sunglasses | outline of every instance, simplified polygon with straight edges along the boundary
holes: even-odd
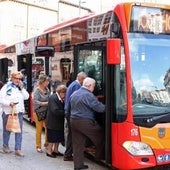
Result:
[[[13,77],[13,78],[17,80],[21,80],[21,78]]]

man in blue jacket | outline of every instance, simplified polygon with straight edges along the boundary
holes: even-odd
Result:
[[[95,111],[99,114],[105,112],[105,105],[101,103],[93,93],[96,81],[94,79],[89,77],[86,77],[83,82],[83,84],[81,88],[75,92],[70,96],[70,101],[68,107],[68,113],[70,113],[70,122],[72,134],[73,150],[74,158],[73,156],[74,164],[74,169],[77,170],[84,169],[88,169],[88,165],[84,165],[84,149],[85,143],[87,138],[91,140],[95,146],[96,147],[95,154],[96,159],[98,160],[103,158],[104,150],[104,146],[103,133],[102,129],[99,125],[95,119]]]
[[[71,94],[80,88],[82,84],[84,79],[87,77],[86,73],[82,72],[78,73],[77,76],[76,80],[74,80],[68,87],[66,92],[65,101],[65,105],[64,110],[65,108],[65,114],[67,122],[66,121],[67,125],[67,129],[66,142],[66,149],[64,155],[64,161],[72,161],[73,159],[73,155],[72,157],[73,152],[72,145],[72,138],[70,124],[70,114],[66,111],[68,110],[68,106]]]

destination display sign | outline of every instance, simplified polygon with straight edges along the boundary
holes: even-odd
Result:
[[[151,32],[157,34],[161,33],[166,34],[170,34],[170,10],[158,8],[151,7],[147,7],[135,6],[132,9],[131,21],[130,30],[132,32]]]

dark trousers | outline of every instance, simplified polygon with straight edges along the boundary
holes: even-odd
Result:
[[[84,148],[87,137],[88,138],[93,142],[96,148],[95,154],[95,158],[98,159],[103,159],[104,155],[104,144],[103,133],[102,129],[96,121],[89,120],[83,119],[72,119],[72,118],[70,119],[72,135],[73,148],[73,152],[74,156],[73,155],[74,163],[74,168],[79,168],[83,166],[84,164]]]
[[[66,118],[67,128],[66,141],[65,145],[66,149],[64,155],[66,157],[72,157],[73,152],[72,143],[72,136],[70,124],[70,118]]]

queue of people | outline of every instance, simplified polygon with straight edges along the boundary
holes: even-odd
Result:
[[[96,81],[93,78],[87,77],[87,73],[81,72],[77,74],[76,80],[75,80],[70,83],[68,87],[62,83],[57,86],[55,91],[51,95],[49,88],[50,78],[45,75],[40,75],[34,90],[33,93],[34,115],[35,122],[36,128],[36,141],[35,146],[38,153],[43,153],[42,144],[42,139],[41,139],[43,128],[45,128],[45,140],[44,147],[46,147],[46,156],[51,158],[55,158],[58,156],[63,156],[63,161],[74,161],[74,170],[88,169],[88,165],[84,165],[84,149],[86,140],[89,139],[92,141],[95,146],[96,150],[95,155],[97,160],[103,159],[104,151],[104,144],[103,135],[102,129],[95,119],[95,112],[98,112],[99,114],[104,113],[105,109],[105,105],[98,101],[96,97],[93,93]],[[21,81],[23,76],[21,72],[11,72],[11,78],[9,82],[4,85],[0,91],[0,103],[2,106],[3,114],[2,112],[3,126],[3,150],[5,154],[10,152],[9,144],[10,132],[6,130],[6,124],[8,116],[11,112],[12,107],[15,105],[16,99],[18,104],[16,106],[18,115],[20,121],[21,133],[15,133],[15,154],[18,156],[23,156],[25,155],[21,152],[22,136],[23,114],[24,110],[24,100],[28,100],[29,96],[28,92],[24,88],[23,82]],[[40,107],[47,108],[47,114],[45,120],[38,120],[36,109]],[[64,154],[59,152],[59,143],[65,143],[66,150]],[[67,129],[67,134],[65,138],[65,122]],[[17,93],[17,99],[15,98]]]

